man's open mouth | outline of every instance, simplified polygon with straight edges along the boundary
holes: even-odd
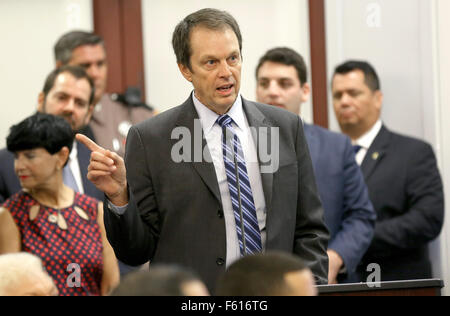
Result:
[[[222,92],[226,92],[230,90],[234,87],[234,84],[228,84],[230,85],[225,85],[218,88],[216,89]]]

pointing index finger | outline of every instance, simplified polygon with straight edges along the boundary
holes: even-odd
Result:
[[[96,143],[86,136],[81,134],[76,134],[76,139],[83,144],[89,149],[94,152],[97,151],[103,153],[105,152],[105,149],[104,149],[96,144]]]

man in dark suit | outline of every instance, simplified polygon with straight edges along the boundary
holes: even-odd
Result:
[[[94,85],[82,68],[69,66],[52,71],[47,78],[43,90],[40,94],[38,100],[38,111],[64,117],[71,125],[75,133],[81,131],[89,121],[93,108]],[[87,180],[87,170],[90,158],[90,151],[82,144],[76,142],[73,149],[66,169],[70,168],[70,173],[66,172],[69,183],[66,180],[66,184],[71,186],[79,192],[83,192],[88,195],[96,198],[102,200],[104,195],[91,182]],[[14,171],[14,155],[3,148],[0,152],[0,203],[4,201],[21,189],[20,183]]]
[[[312,166],[300,118],[291,113],[243,99],[239,94],[240,86],[242,40],[237,22],[228,13],[213,9],[203,9],[190,15],[178,24],[173,35],[173,46],[181,73],[194,87],[194,91],[185,103],[131,128],[127,140],[125,162],[116,154],[105,150],[81,135],[76,138],[84,141],[93,151],[88,177],[107,195],[105,222],[108,238],[119,259],[129,264],[140,264],[150,259],[152,263],[174,263],[186,266],[197,272],[212,292],[218,277],[231,264],[243,255],[272,249],[294,253],[302,258],[314,274],[318,283],[327,283],[328,261],[326,252],[328,232],[323,222],[323,211],[317,192]]]
[[[430,145],[422,141],[391,132],[382,123],[380,117],[383,99],[379,80],[375,69],[367,62],[349,61],[336,68],[332,83],[334,110],[342,131],[351,138],[357,152],[356,159],[362,170],[369,190],[369,194],[378,216],[374,238],[370,247],[363,259],[363,263],[358,270],[361,280],[365,280],[368,274],[365,267],[374,262],[380,266],[382,281],[432,278],[431,264],[428,253],[428,243],[439,236],[443,224],[444,210],[443,186],[433,150]]]
[[[360,170],[355,161],[354,154],[350,141],[346,136],[331,132],[315,125],[303,124],[312,160],[318,188],[325,212],[325,222],[330,232],[331,238],[328,246],[329,264],[329,283],[343,283],[351,281],[349,277],[355,272],[356,268],[370,244],[372,238],[376,216],[368,195],[367,188]],[[308,100],[310,93],[310,87],[307,81],[307,68],[303,57],[293,50],[285,47],[279,47],[268,51],[262,56],[256,69],[257,88],[256,93],[258,102],[279,106],[297,115],[300,115],[301,105]]]

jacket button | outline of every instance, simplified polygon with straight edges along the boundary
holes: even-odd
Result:
[[[224,214],[222,210],[220,208],[218,211],[218,216],[219,218],[223,218],[224,216]]]
[[[224,259],[220,258],[217,258],[216,262],[218,266],[220,266],[224,265],[225,262]]]

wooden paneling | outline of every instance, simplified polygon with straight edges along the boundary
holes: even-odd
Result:
[[[311,66],[312,86],[314,123],[323,127],[328,128],[328,109],[327,88],[328,90],[327,75],[326,48],[325,12],[325,5],[324,0],[309,0],[310,39],[311,53]]]
[[[93,0],[94,24],[94,32],[105,39],[108,61],[108,83],[107,92],[117,92],[122,93],[130,86],[136,86],[140,88],[143,94],[143,98],[145,101],[145,84],[143,52],[141,0]]]

